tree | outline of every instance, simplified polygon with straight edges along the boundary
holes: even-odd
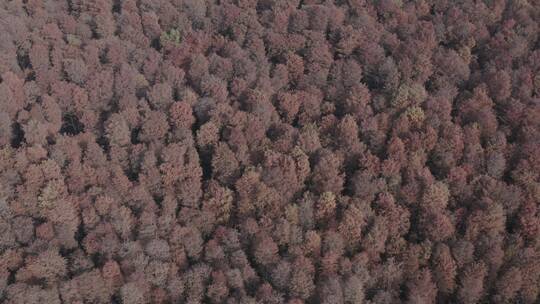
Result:
[[[293,296],[298,297],[305,300],[311,296],[315,289],[315,286],[313,282],[314,279],[313,274],[315,269],[309,260],[303,257],[299,257],[293,262],[292,266],[290,286],[290,291]]]
[[[340,169],[342,160],[335,154],[328,150],[323,150],[318,154],[318,159],[311,176],[311,180],[313,184],[314,190],[320,193],[327,192],[340,193],[343,188],[344,180],[344,176]]]
[[[17,280],[30,280],[31,278],[44,279],[48,282],[52,283],[57,281],[67,274],[67,264],[64,258],[60,256],[57,250],[52,249],[41,253],[31,262],[28,262],[26,268],[22,271],[17,272]]]
[[[457,267],[453,257],[448,246],[444,244],[439,244],[435,249],[434,253],[432,257],[432,262],[434,269],[433,276],[438,288],[440,292],[446,295],[451,295],[455,288],[455,279],[457,271]]]
[[[171,86],[167,83],[157,83],[151,88],[148,94],[149,100],[152,105],[159,109],[167,109],[173,102],[173,91]]]
[[[459,276],[459,286],[457,291],[457,295],[458,299],[464,303],[475,303],[482,298],[484,290],[484,279],[487,273],[487,269],[485,265],[481,262],[473,262],[465,267],[462,272]]]
[[[269,266],[277,262],[279,258],[278,251],[279,249],[277,245],[270,236],[263,235],[256,238],[253,252],[256,262],[264,266]]]
[[[84,84],[88,75],[88,70],[86,65],[84,61],[80,59],[66,59],[63,63],[64,72],[65,72],[69,80],[75,83],[80,85]]]
[[[422,269],[412,281],[407,284],[409,289],[408,298],[408,303],[431,303],[435,302],[436,297],[437,293],[436,285],[433,283],[432,278],[430,271],[426,269]]]
[[[115,145],[124,146],[128,145],[131,141],[131,132],[128,124],[122,115],[118,114],[114,114],[109,117],[108,122],[106,126],[106,131],[109,141],[109,143]]]
[[[186,102],[174,102],[169,109],[169,119],[172,125],[178,128],[183,128],[190,129],[195,122],[195,118],[193,114],[191,106]]]
[[[496,284],[497,288],[497,294],[493,297],[494,301],[501,303],[507,302],[512,300],[520,289],[523,281],[520,269],[516,267],[512,267],[505,271],[502,275],[498,280]]]

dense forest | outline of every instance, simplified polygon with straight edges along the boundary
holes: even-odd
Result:
[[[539,303],[540,282],[540,0],[0,0],[0,304],[112,304],[175,303],[280,304],[322,303],[326,304]]]

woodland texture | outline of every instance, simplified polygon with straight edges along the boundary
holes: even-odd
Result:
[[[280,304],[322,303],[327,304],[538,303],[540,284],[540,0],[0,0],[0,304],[113,304],[173,303]]]

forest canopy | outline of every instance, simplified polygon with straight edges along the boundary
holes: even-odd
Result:
[[[262,304],[341,303],[391,304],[396,303],[538,303],[540,288],[540,0],[106,0],[4,0],[0,2],[0,303],[21,304],[94,304],[193,303]]]

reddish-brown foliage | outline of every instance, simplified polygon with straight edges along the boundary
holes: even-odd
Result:
[[[540,293],[540,58],[539,43],[540,5],[539,1],[395,1],[245,0],[227,1],[171,0],[8,0],[0,1],[0,303],[391,303],[537,303]]]

